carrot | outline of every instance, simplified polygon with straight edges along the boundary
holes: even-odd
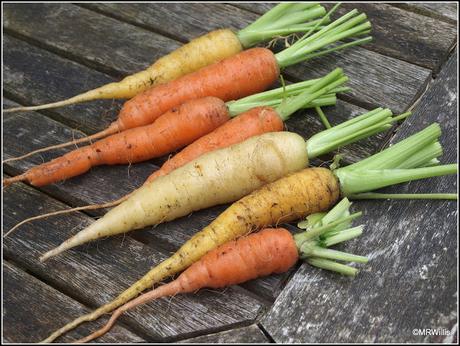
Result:
[[[270,98],[264,93],[258,94],[242,100],[231,102],[228,106],[222,101],[214,97],[207,97],[189,101],[165,113],[152,124],[130,129],[103,139],[91,145],[77,149],[51,161],[32,168],[21,175],[3,180],[5,186],[15,182],[24,180],[36,186],[42,186],[79,175],[98,165],[136,163],[164,155],[182,147],[207,134],[228,120],[232,116],[236,116],[235,109],[240,110],[259,104],[280,104],[283,100],[279,94],[286,88],[280,88],[267,93]],[[283,130],[283,122],[288,116],[282,119],[269,107],[260,107],[245,113],[250,116],[244,118],[253,122],[252,126],[247,122],[233,122],[231,126],[238,124],[242,127],[250,126],[242,130],[235,128],[235,132],[240,130],[242,135],[233,137],[244,139],[245,133],[252,131],[253,135],[258,133]],[[283,93],[283,97],[287,95],[297,95],[303,91],[307,91],[312,94],[308,99],[308,106],[312,103],[317,104],[316,99],[333,88],[329,86],[327,90],[321,90],[329,81],[316,80],[297,83],[289,86]],[[189,150],[189,162],[198,155]],[[258,113],[261,118],[258,122],[256,118]],[[263,115],[271,112],[271,117]]]
[[[118,82],[108,84],[86,92],[66,100],[38,106],[20,107],[3,110],[7,112],[37,110],[64,106],[97,99],[130,98],[150,87],[165,83],[236,54],[259,43],[281,36],[308,30],[314,27],[319,21],[314,19],[324,16],[326,10],[318,4],[279,4],[246,28],[236,33],[229,29],[221,29],[213,31],[195,39],[167,55],[159,59],[145,70],[139,72],[129,76]]]
[[[66,143],[36,150],[21,157],[23,158],[36,153],[104,137],[111,134],[131,128],[146,125],[151,123],[165,112],[189,100],[209,96],[213,96],[226,101],[235,100],[264,90],[271,86],[279,77],[280,69],[305,60],[341,49],[371,41],[370,37],[364,38],[321,50],[323,48],[345,38],[362,35],[369,32],[370,24],[366,19],[365,14],[357,15],[357,11],[353,10],[310,36],[305,36],[290,47],[275,55],[270,50],[263,48],[254,48],[250,49],[167,83],[162,84],[141,93],[125,103],[119,114],[118,119],[111,124],[108,128],[96,134]]]
[[[441,133],[439,125],[433,125],[375,155],[357,163],[333,171],[323,168],[309,168],[298,171],[278,180],[273,179],[267,184],[231,205],[209,225],[195,235],[170,257],[153,268],[139,280],[113,300],[94,311],[78,318],[51,334],[44,342],[49,342],[86,321],[91,321],[131,300],[144,290],[161,281],[184,270],[197,261],[208,252],[221,245],[253,231],[284,222],[288,222],[307,215],[327,210],[334,205],[340,195],[352,197],[359,194],[402,182],[442,175],[457,173],[457,164],[433,166],[433,159],[440,155],[438,139]],[[248,140],[244,143],[250,143],[257,149],[257,153],[271,150],[277,142],[273,137],[278,137],[278,142],[285,142],[285,132],[279,132],[262,135]],[[128,204],[128,200],[97,221],[104,223],[104,229],[111,223],[118,225],[121,220],[116,218],[114,211],[120,208],[119,213],[126,215],[128,210],[139,212],[133,208],[126,209],[121,207]],[[224,189],[219,192],[224,193],[229,189],[237,189],[239,184],[244,183],[244,179],[235,179],[228,181],[220,176],[219,185]],[[362,131],[356,131],[355,125],[360,122],[353,118],[354,122],[343,125],[340,130],[349,128],[356,137],[362,137]],[[280,144],[277,156],[289,153],[284,159],[288,159],[294,155],[296,145],[290,146],[289,150],[281,151],[285,146]],[[158,179],[148,186],[151,187],[182,170],[178,169],[169,175]],[[260,142],[256,140],[272,135],[272,141]],[[241,172],[251,161],[240,161]],[[269,169],[272,162],[264,160],[264,170]],[[328,135],[322,138],[330,137],[334,133],[333,128],[325,131]],[[200,194],[209,193],[213,195],[216,191],[208,191],[203,188]],[[184,186],[183,197],[188,196],[189,190]],[[368,120],[379,113],[374,112],[372,116],[363,115]],[[300,141],[295,141],[299,148],[305,145]],[[318,235],[321,229],[305,238]],[[130,226],[134,225],[133,220],[129,220]],[[192,164],[200,164],[199,159]],[[212,153],[203,156],[213,157]]]
[[[113,312],[111,318],[104,327],[84,338],[77,340],[76,343],[83,343],[96,339],[109,331],[119,317],[125,312],[141,305],[163,297],[195,292],[202,288],[220,288],[245,282],[257,278],[276,273],[287,272],[300,258],[318,267],[335,271],[344,275],[356,276],[358,269],[333,261],[334,260],[362,263],[366,263],[368,258],[325,248],[355,238],[362,234],[363,226],[349,228],[351,220],[361,215],[360,212],[350,215],[349,210],[351,203],[345,198],[327,214],[321,213],[313,214],[314,222],[307,221],[308,231],[297,233],[294,237],[286,228],[267,228],[255,233],[228,242],[207,253],[199,260],[186,269],[178,278],[171,282],[161,286],[123,305]],[[309,237],[311,233],[317,234],[313,237]]]

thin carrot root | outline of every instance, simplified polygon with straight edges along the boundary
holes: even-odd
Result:
[[[26,180],[26,174],[22,174],[14,177],[6,178],[3,181],[3,186],[6,187],[16,182],[18,182]]]
[[[56,149],[67,147],[71,145],[75,145],[86,142],[102,138],[116,133],[119,131],[118,124],[114,121],[108,128],[104,130],[89,136],[87,136],[64,143],[43,148],[35,150],[24,155],[17,157],[10,158],[3,161],[2,164],[19,160],[26,158],[39,153],[44,152],[51,150]]]
[[[88,205],[84,206],[67,209],[48,213],[43,214],[25,219],[17,224],[2,236],[6,237],[12,233],[21,226],[27,223],[38,220],[47,218],[52,216],[61,215],[73,212],[87,210],[94,210],[104,208],[108,208],[116,206],[124,201],[129,198],[130,194],[128,194],[117,200],[101,204]]]

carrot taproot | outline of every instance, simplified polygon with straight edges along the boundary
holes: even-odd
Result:
[[[190,143],[215,129],[236,114],[234,109],[241,110],[259,104],[280,104],[287,95],[297,95],[301,93],[310,93],[304,105],[308,106],[318,98],[331,91],[342,82],[334,81],[335,75],[331,78],[314,80],[312,84],[308,81],[294,84],[281,96],[282,88],[268,92],[268,97],[263,93],[255,95],[247,99],[231,102],[228,106],[218,98],[212,97],[191,100],[165,113],[152,124],[133,128],[105,138],[93,144],[75,150],[51,161],[32,168],[18,176],[5,179],[4,183],[5,187],[14,182],[26,181],[36,186],[42,186],[79,175],[86,172],[92,167],[104,164],[122,164],[139,162],[165,155]],[[253,125],[245,121],[232,123],[235,133],[240,131],[241,135],[233,137],[244,139],[244,133],[249,132],[253,135],[257,133],[283,130],[283,121],[288,118],[290,114],[286,114],[282,120],[272,108],[264,107],[258,107],[248,113],[249,117],[243,115],[245,120],[251,121]],[[189,161],[198,156],[188,150]],[[235,128],[233,124],[248,128],[243,129]],[[256,117],[258,113],[261,118],[258,123]],[[272,117],[268,117],[264,115],[271,112]],[[224,130],[218,134],[226,134]],[[340,76],[340,70],[335,74]],[[212,141],[216,141],[215,135]]]
[[[361,36],[369,32],[371,26],[365,14],[358,15],[358,10],[353,10],[310,36],[305,35],[290,47],[276,54],[265,48],[252,48],[169,82],[149,89],[137,95],[124,104],[116,121],[112,122],[108,128],[98,133],[65,143],[36,150],[21,158],[52,149],[60,148],[94,139],[98,139],[117,132],[151,123],[165,112],[189,100],[209,96],[213,96],[226,101],[238,99],[264,90],[271,86],[277,79],[282,68],[319,56],[335,51],[371,41],[371,37],[366,37],[329,48],[321,49],[343,39],[356,36]]]
[[[118,82],[110,83],[62,101],[36,106],[11,108],[3,111],[6,112],[38,110],[59,107],[97,99],[130,98],[150,87],[165,83],[236,54],[259,43],[278,37],[298,32],[303,32],[311,29],[320,21],[316,18],[324,17],[325,9],[317,3],[309,4],[281,4],[276,6],[250,25],[236,33],[229,29],[219,29],[196,38],[165,56],[161,58],[144,70],[129,76]]]
[[[193,292],[205,287],[220,288],[245,282],[249,280],[289,270],[300,258],[315,266],[350,276],[356,276],[358,269],[333,260],[361,263],[367,263],[366,257],[329,249],[327,247],[361,236],[364,226],[350,228],[351,220],[361,215],[361,211],[350,215],[349,209],[351,204],[346,197],[327,213],[315,213],[307,222],[307,230],[293,236],[286,228],[266,228],[258,232],[232,240],[210,251],[180,274],[178,278],[149,292],[138,297],[115,310],[105,326],[84,338],[77,340],[76,343],[83,343],[96,339],[109,331],[119,317],[125,312],[145,303],[164,297]],[[309,236],[312,232],[316,234],[313,238]]]
[[[171,256],[153,268],[140,279],[113,300],[90,313],[79,317],[53,333],[44,341],[49,342],[84,322],[94,320],[131,300],[144,290],[161,281],[184,270],[197,261],[208,252],[226,242],[268,226],[291,221],[310,214],[327,210],[337,201],[340,195],[350,196],[407,181],[457,173],[457,164],[433,166],[433,159],[440,155],[437,145],[441,132],[439,124],[433,124],[423,130],[377,154],[357,163],[332,171],[325,168],[309,168],[297,170],[283,178],[276,180],[274,171],[270,178],[258,177],[265,183],[254,184],[261,187],[233,204],[215,219],[212,223],[196,234]],[[81,242],[82,238],[93,239],[97,237],[99,232],[107,231],[106,227],[111,227],[114,234],[120,232],[120,223],[124,222],[127,227],[135,228],[146,224],[139,224],[141,212],[143,220],[152,221],[151,216],[152,211],[157,210],[159,206],[148,206],[147,198],[142,198],[153,194],[148,188],[157,187],[189,167],[196,167],[201,173],[209,173],[207,169],[202,171],[203,162],[199,159],[180,168],[139,190],[130,198],[90,226],[92,237],[81,232],[72,238],[76,243]],[[256,177],[269,170],[276,161],[266,159],[260,160],[259,154],[275,149],[277,159],[289,153],[282,161],[292,159],[301,148],[305,149],[305,143],[295,140],[289,143],[289,151],[286,146],[289,133],[283,132],[263,134],[228,149],[239,148],[247,150],[249,143],[253,148],[254,154],[245,153],[246,160],[240,160],[238,174],[245,173],[248,165]],[[230,181],[225,178],[229,164],[214,171],[219,177],[218,183],[213,180],[208,184],[199,186],[200,194],[192,196],[202,202],[204,198],[216,198],[216,194],[227,194],[230,189],[234,193],[249,177],[245,175],[232,176]],[[335,135],[342,135],[347,128],[355,138],[363,138],[363,131],[356,128],[363,119],[368,120],[378,116],[380,112],[372,111],[339,126],[339,131],[333,128],[325,131],[325,135],[316,138],[316,144],[320,146],[323,139],[330,139]],[[226,163],[230,156],[227,148],[202,156],[201,160],[212,159],[215,163],[216,153],[225,153]],[[67,240],[59,247],[46,254],[46,258],[73,246]],[[188,184],[182,187],[182,199],[189,199],[192,193]],[[325,228],[321,228],[307,235],[304,240],[321,233]],[[378,120],[374,127],[383,127],[389,120]],[[313,152],[318,153],[331,146],[327,142],[322,148]],[[367,128],[368,133],[375,133],[375,128]],[[213,189],[214,184],[219,184],[219,192]],[[349,144],[352,138],[346,136],[345,142]],[[259,141],[266,138],[271,136],[271,141]],[[133,220],[133,213],[140,214]],[[254,161],[258,163],[254,166],[250,165]],[[171,202],[177,202],[173,196]],[[296,159],[298,165],[302,160]],[[210,194],[205,197],[204,192]],[[303,161],[307,161],[305,155]]]
[[[208,97],[200,99],[192,100],[167,112],[154,123],[149,125],[130,129],[103,139],[90,145],[76,149],[51,161],[31,168],[19,176],[4,179],[3,183],[6,187],[13,182],[24,180],[35,186],[42,186],[79,175],[98,165],[106,164],[110,165],[140,162],[167,154],[186,145],[223,124],[229,117],[225,103],[218,98]]]

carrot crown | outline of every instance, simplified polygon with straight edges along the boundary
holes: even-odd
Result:
[[[287,102],[288,99],[309,90],[318,83],[321,79],[314,79],[296,83],[260,93],[243,98],[236,101],[231,101],[226,103],[228,107],[230,115],[233,117],[238,115],[253,108],[261,106],[276,107],[280,106],[283,102]],[[304,104],[301,108],[310,108],[335,105],[336,103],[336,93],[349,91],[351,88],[338,86],[338,87],[331,89],[326,93],[318,96],[318,97],[310,99],[310,102]]]
[[[301,38],[288,48],[280,52],[275,55],[279,66],[282,68],[316,57],[349,47],[361,44],[366,43],[372,40],[372,36],[367,36],[363,38],[333,46],[330,46],[338,41],[353,37],[361,36],[370,33],[371,25],[365,14],[358,14],[358,10],[354,9],[331,23],[323,27],[314,33],[315,30],[310,30]],[[322,18],[325,20],[337,9],[340,3],[338,3]]]
[[[346,197],[327,213],[316,213],[308,216],[305,221],[298,223],[297,227],[307,230],[295,235],[294,238],[301,258],[310,264],[317,267],[337,272],[344,275],[353,276],[357,275],[358,269],[339,262],[346,262],[367,263],[368,259],[365,257],[330,249],[327,247],[353,239],[361,235],[363,230],[363,226],[351,227],[351,221],[356,218],[362,215],[361,211],[350,215],[350,210],[351,202]]]
[[[399,195],[395,194],[362,194],[384,187],[404,182],[449,174],[456,174],[458,170],[457,164],[439,165],[438,157],[442,154],[442,148],[438,140],[441,134],[440,126],[436,122],[423,130],[368,158],[343,168],[337,168],[334,172],[340,182],[342,194],[351,198],[406,198],[457,199],[457,194],[426,194],[422,195],[410,194]]]
[[[240,42],[244,48],[249,48],[261,42],[282,36],[289,35],[300,32],[306,32],[312,30],[318,30],[322,28],[321,24],[328,23],[329,19],[326,15],[326,10],[317,3],[281,3],[270,10],[254,22],[241,30],[236,34]]]

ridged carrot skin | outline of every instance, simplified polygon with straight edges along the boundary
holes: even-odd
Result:
[[[66,179],[85,173],[92,167],[104,164],[108,165],[134,163],[143,161],[164,155],[181,148],[215,129],[220,125],[226,122],[230,117],[227,107],[224,102],[217,98],[207,97],[188,102],[167,112],[152,124],[132,129],[107,137],[92,144],[72,151],[49,162],[33,167],[20,176],[34,186],[42,186]],[[6,186],[11,180],[20,178],[15,177],[4,181]]]
[[[195,159],[206,153],[219,149],[225,148],[237,143],[240,143],[247,139],[264,133],[282,131],[284,126],[283,122],[275,110],[269,107],[256,107],[230,120],[208,134],[198,139],[186,147],[163,164],[160,168],[150,175],[146,181],[148,183],[161,176],[165,175]]]
[[[245,282],[257,278],[276,273],[283,273],[290,269],[297,261],[299,257],[297,247],[293,237],[289,231],[283,228],[276,229],[265,229],[261,231],[224,244],[209,252],[188,268],[176,279],[136,298],[117,309],[104,327],[88,336],[76,342],[81,343],[90,341],[106,333],[111,328],[122,313],[135,307],[162,297],[173,296],[178,294],[191,293],[206,287],[213,288],[220,288]]]
[[[148,90],[127,101],[120,112],[118,120],[112,125],[119,131],[152,123],[157,118],[167,111],[187,101],[208,96],[213,96],[225,101],[236,100],[263,91],[272,85],[277,79],[279,75],[279,69],[275,56],[270,50],[263,48],[253,48],[205,67],[195,72]]]

